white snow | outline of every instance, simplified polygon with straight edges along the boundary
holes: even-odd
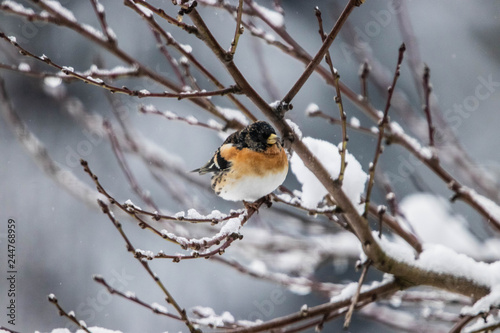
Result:
[[[192,47],[190,45],[184,44],[179,44],[179,45],[184,51],[185,52],[189,54],[192,53]]]
[[[490,293],[479,300],[471,306],[466,306],[462,308],[461,313],[463,315],[469,315],[474,316],[479,314],[486,313],[492,308],[498,308],[500,305],[500,283],[499,285],[494,286]]]
[[[135,205],[129,198],[124,204],[125,206],[129,206],[135,209],[136,210],[142,210],[139,206]]]
[[[471,197],[475,201],[487,211],[490,215],[493,218],[497,221],[500,221],[500,206],[488,198],[481,195],[471,189],[467,189],[469,190],[466,190]]]
[[[499,288],[500,282],[500,261],[489,263],[477,261],[466,255],[458,253],[448,247],[438,244],[423,244],[424,251],[419,256],[416,260],[413,250],[409,246],[389,241],[384,236],[379,240],[378,233],[374,231],[374,238],[388,255],[399,261],[404,262],[415,267],[440,274],[449,274],[455,276],[464,278],[473,282],[491,289]],[[497,295],[487,300],[496,300],[500,295],[497,290]]]
[[[56,88],[60,86],[62,82],[62,79],[59,77],[45,77],[43,81],[43,83],[47,86],[51,88]]]
[[[68,9],[62,6],[60,2],[53,0],[42,0],[42,3],[46,4],[49,7],[54,11],[65,18],[66,19],[70,21],[75,22],[77,21],[73,13]]]
[[[70,66],[62,66],[62,71],[74,72],[74,68]]]
[[[305,112],[308,116],[312,113],[319,111],[319,109],[318,105],[314,103],[310,103],[306,108]]]
[[[21,71],[25,72],[29,72],[31,69],[30,65],[26,63],[22,62],[20,64],[19,62],[18,69]]]
[[[360,123],[359,119],[355,117],[351,117],[350,121],[350,125],[355,128],[359,128],[360,127]]]
[[[493,314],[488,315],[486,318],[480,317],[472,324],[466,327],[462,330],[463,333],[478,332],[488,332],[488,329],[490,329],[494,327],[499,324],[500,324],[500,313],[495,315]]]
[[[230,313],[226,311],[221,314],[223,315],[218,316],[213,309],[209,307],[196,306],[191,309],[191,311],[202,318],[197,320],[198,324],[214,327],[223,327],[226,323],[229,324],[236,322],[234,318]]]
[[[36,13],[32,10],[34,9],[24,7],[23,5],[13,1],[8,0],[1,2],[1,5],[9,8],[13,11],[17,12],[24,15],[33,15]]]
[[[357,290],[358,286],[358,282],[352,282],[347,285],[344,289],[342,289],[340,293],[330,298],[330,303],[340,302],[351,299],[355,294]],[[369,285],[361,285],[360,293],[366,292],[379,287],[384,284],[392,282],[394,278],[391,274],[384,274],[382,281],[374,281]]]
[[[136,8],[140,10],[146,17],[151,17],[153,16],[153,12],[149,9],[145,7],[140,5],[136,5]]]
[[[468,230],[466,220],[460,215],[453,214],[449,201],[444,198],[432,194],[418,193],[405,197],[400,203],[400,209],[423,243],[440,244],[448,247],[457,252],[466,254],[472,256],[484,253],[482,243]]]
[[[296,139],[301,140],[302,138],[302,132],[297,124],[292,121],[289,119],[285,119],[288,125],[289,125],[296,136]]]
[[[399,137],[402,141],[406,142],[411,146],[413,150],[420,154],[423,158],[427,159],[431,159],[433,155],[432,151],[427,147],[422,147],[420,143],[414,138],[407,135],[404,131],[402,127],[396,122],[391,122],[390,124],[391,132],[395,135]]]
[[[257,274],[262,275],[266,274],[268,272],[266,264],[262,261],[257,259],[255,259],[250,263],[249,268],[251,270]]]
[[[200,214],[196,209],[189,209],[187,212],[181,211],[174,214],[174,217],[178,219],[183,218],[191,219],[208,220],[220,220],[226,217],[227,217],[227,215],[223,213],[222,213],[218,210],[213,210],[210,214],[204,215]]]
[[[168,309],[164,306],[158,303],[155,302],[151,304],[151,306],[156,312],[160,312],[161,313],[166,314],[168,313]]]
[[[292,171],[302,185],[302,202],[305,207],[311,209],[315,209],[328,192],[316,177],[304,164],[298,155],[294,154],[290,160]],[[354,156],[346,152],[346,158],[347,166],[345,172],[343,184],[343,190],[357,209],[359,213],[363,213],[363,205],[360,204],[361,195],[364,191],[366,181],[368,176],[362,169],[361,164],[356,160]],[[326,141],[309,137],[304,137],[302,141],[320,161],[329,173],[333,179],[339,178],[340,166],[341,159],[338,148],[334,145]]]
[[[282,27],[284,24],[284,18],[282,14],[270,9],[264,7],[259,5],[255,2],[253,2],[253,4],[255,8],[262,16],[266,18],[267,21],[272,25],[276,27]]]
[[[224,108],[217,106],[216,108],[218,112],[220,112],[226,119],[231,120],[235,120],[237,121],[245,126],[249,124],[248,120],[244,114],[241,111],[233,109],[228,108]]]

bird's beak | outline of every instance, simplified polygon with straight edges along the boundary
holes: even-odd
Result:
[[[271,134],[267,140],[267,144],[272,145],[274,145],[279,139],[279,137],[275,134]]]

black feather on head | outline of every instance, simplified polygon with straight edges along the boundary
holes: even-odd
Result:
[[[267,141],[271,134],[276,134],[274,128],[268,123],[264,121],[257,121],[239,131],[234,133],[226,139],[225,143],[231,143],[239,149],[248,148],[258,151],[263,151],[267,149],[269,145]]]

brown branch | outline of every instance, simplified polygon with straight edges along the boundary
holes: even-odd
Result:
[[[225,57],[225,52],[216,41],[196,9],[193,9],[190,14],[192,20],[199,30],[203,40],[224,65],[226,69],[248,97],[269,119],[282,135],[286,142],[291,145],[296,154],[301,158],[307,168],[313,173],[342,209],[351,229],[361,242],[364,252],[373,262],[375,267],[382,271],[393,274],[410,285],[416,284],[428,285],[469,295],[483,296],[489,292],[489,288],[462,277],[458,277],[451,274],[438,274],[434,272],[421,269],[408,263],[399,261],[385,253],[373,237],[367,221],[360,216],[353,204],[343,191],[339,185],[332,181],[331,176],[328,172],[302,141],[294,139],[293,132],[287,123],[283,120],[282,115],[268,105],[255,91],[246,80],[233,62]],[[374,109],[374,117],[378,116]]]
[[[266,332],[276,328],[283,328],[298,322],[317,317],[326,315],[328,320],[328,314],[341,309],[348,307],[351,301],[350,298],[335,302],[330,302],[308,308],[307,311],[301,311],[281,317],[275,318],[263,323],[254,325],[250,327],[225,330],[224,333],[236,333],[243,332],[247,333]],[[397,282],[389,282],[365,292],[361,292],[359,297],[358,302],[363,303],[367,301],[373,301],[387,296],[402,288]],[[320,323],[322,319],[320,318],[315,324]],[[342,311],[339,315],[343,313]]]
[[[430,96],[432,89],[429,81],[430,77],[430,68],[426,65],[424,69],[423,81],[424,101],[424,112],[426,116],[428,126],[429,136],[429,145],[432,149],[434,146],[434,135],[435,129],[433,125],[432,120],[430,106]]]
[[[359,75],[361,83],[361,95],[365,101],[368,101],[367,79],[370,72],[370,67],[366,61],[361,65],[360,70],[360,75]]]

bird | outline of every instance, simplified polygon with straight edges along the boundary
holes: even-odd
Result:
[[[280,139],[271,125],[264,121],[257,121],[231,134],[216,151],[211,159],[203,166],[192,171],[200,174],[213,173],[211,180],[211,187],[217,195],[228,201],[243,201],[245,206],[271,193],[284,182],[288,171],[288,160],[286,152]]]

